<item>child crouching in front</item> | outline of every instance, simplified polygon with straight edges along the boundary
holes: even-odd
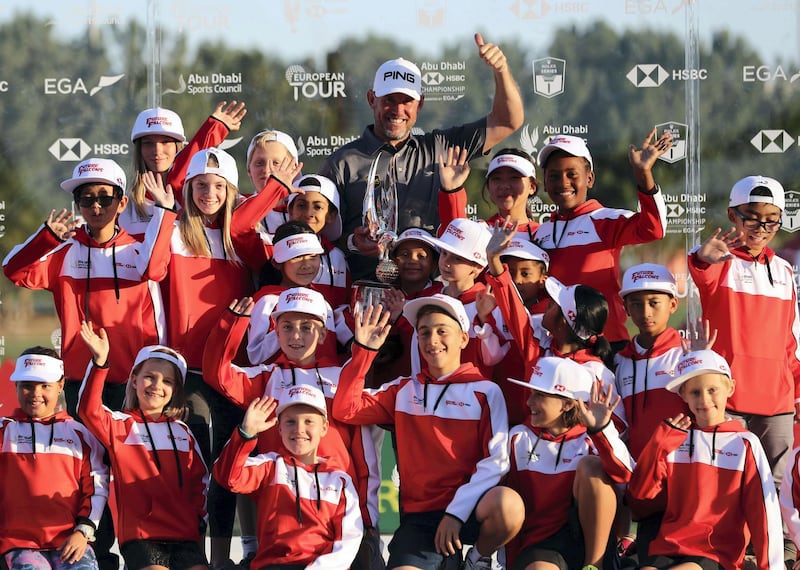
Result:
[[[9,379],[15,383],[19,407],[8,417],[0,419],[0,510],[0,550],[6,567],[11,570],[60,570],[66,568],[73,570],[97,570],[98,564],[94,551],[88,543],[92,541],[108,496],[108,470],[103,461],[104,450],[98,441],[84,426],[60,409],[59,398],[64,389],[64,367],[55,350],[42,347],[33,347],[22,352]]]
[[[758,438],[739,423],[726,417],[726,404],[735,387],[728,362],[713,350],[698,350],[684,355],[678,363],[675,377],[665,388],[677,392],[688,405],[691,417],[681,413],[665,420],[641,452],[629,485],[629,493],[639,501],[654,499],[666,491],[666,508],[657,536],[649,545],[648,558],[639,566],[646,569],[687,568],[740,568],[749,537],[759,568],[783,569],[783,533],[777,495],[767,458]]]
[[[542,357],[534,364],[529,382],[508,379],[531,392],[527,401],[530,412],[526,422],[512,429],[509,436],[511,466],[506,485],[519,492],[526,506],[526,518],[520,533],[505,547],[510,568],[517,570],[537,570],[554,566],[562,570],[577,568],[589,569],[611,567],[616,554],[611,534],[619,496],[616,484],[625,484],[630,478],[633,462],[612,421],[613,411],[618,402],[611,387],[604,389],[585,367],[568,358]]]
[[[94,356],[81,389],[78,406],[79,417],[107,449],[111,464],[116,501],[115,530],[127,569],[207,570],[208,564],[201,545],[206,525],[206,496],[208,473],[198,446],[190,430],[180,419],[185,412],[186,400],[184,388],[187,366],[183,357],[168,347],[158,345],[143,347],[136,356],[127,385],[123,411],[113,412],[102,405],[101,398],[108,367],[109,342],[104,328],[95,333],[91,324],[83,321],[80,335]]]
[[[318,456],[319,443],[329,428],[326,400],[321,390],[310,385],[297,385],[284,390],[279,401],[267,396],[255,399],[249,404],[242,423],[232,436],[214,466],[213,476],[232,492],[252,494],[258,509],[258,551],[250,566],[261,569],[290,568],[348,569],[359,551],[363,531],[358,495],[350,477],[341,467]],[[283,446],[282,449],[250,457],[256,446],[259,435],[277,424]]]

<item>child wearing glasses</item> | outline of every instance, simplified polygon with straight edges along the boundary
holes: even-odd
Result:
[[[713,348],[730,364],[733,375],[737,380],[736,390],[727,403],[728,412],[759,437],[765,450],[776,484],[780,485],[793,440],[793,415],[799,407],[796,386],[800,386],[800,353],[797,342],[800,325],[792,267],[788,262],[776,255],[769,245],[779,229],[785,204],[784,189],[776,179],[758,175],[741,178],[731,189],[727,217],[734,227],[724,234],[718,229],[703,243],[690,252],[688,265],[691,276],[699,291],[704,319],[710,320],[710,328],[719,332]],[[755,326],[759,334],[752,334]]]

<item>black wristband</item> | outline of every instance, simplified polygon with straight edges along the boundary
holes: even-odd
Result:
[[[661,191],[660,187],[656,182],[651,190],[646,190],[637,185],[637,190],[641,193],[652,196],[656,194]]]

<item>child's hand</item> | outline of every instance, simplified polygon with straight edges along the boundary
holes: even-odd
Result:
[[[718,329],[711,330],[711,325],[709,319],[703,320],[704,337],[703,341],[698,340],[690,342],[683,338],[681,338],[681,343],[684,355],[694,350],[711,350],[717,338],[718,333]]]
[[[484,291],[479,291],[476,295],[476,303],[477,315],[482,326],[487,321],[492,312],[497,306],[496,299],[491,290],[491,287],[487,287]]]
[[[390,316],[390,322],[395,323],[401,315],[406,299],[405,295],[398,289],[393,288],[385,290],[382,300],[382,304],[384,304],[389,312]]]
[[[506,250],[511,240],[515,235],[518,224],[517,222],[512,222],[509,215],[501,222],[492,227],[492,235],[487,245],[486,250],[489,272],[495,276],[500,275],[504,270],[500,259],[502,252]]]
[[[216,119],[224,123],[230,131],[236,131],[240,129],[242,120],[247,113],[244,102],[233,101],[229,104],[225,101],[221,101],[216,107],[211,116]]]
[[[611,420],[615,408],[620,400],[620,395],[614,395],[613,385],[604,387],[602,381],[597,380],[593,383],[590,400],[587,404],[577,399],[577,405],[582,417],[582,422],[586,427],[589,432],[597,432],[606,426]]]
[[[452,516],[445,514],[442,518],[437,528],[435,536],[435,543],[436,551],[445,556],[453,555],[457,552],[461,552],[463,546],[460,540],[460,533],[462,526],[462,522]]]
[[[440,189],[446,191],[454,191],[464,186],[470,172],[470,167],[467,158],[467,149],[457,146],[453,147],[448,147],[445,160],[440,154],[437,158],[439,167]]]
[[[391,329],[389,322],[390,314],[381,304],[376,305],[369,305],[359,314],[355,316],[355,324],[354,339],[357,343],[374,350],[379,349],[385,341]]]
[[[78,220],[66,209],[62,209],[57,215],[53,209],[44,224],[61,240],[64,241],[70,238],[75,234],[75,230],[79,224]]]
[[[254,306],[254,302],[252,297],[244,297],[239,300],[234,300],[230,303],[228,307],[232,312],[238,316],[248,317],[252,314],[252,310]]]
[[[87,538],[80,531],[75,531],[68,537],[60,549],[61,554],[60,557],[61,561],[67,564],[72,564],[77,562],[84,556],[88,542]]]
[[[700,247],[696,253],[697,257],[702,261],[709,264],[719,263],[732,259],[733,255],[730,250],[744,246],[743,233],[733,228],[721,236],[721,229],[717,228],[714,232]]]
[[[146,190],[153,198],[156,204],[168,209],[174,209],[175,201],[174,193],[172,187],[168,184],[164,187],[161,176],[150,171],[143,173],[142,180],[143,184]]]
[[[667,418],[667,423],[676,428],[686,431],[690,430],[691,424],[691,418],[683,413],[679,413],[678,415],[673,418]]]
[[[669,131],[664,131],[661,136],[651,142],[656,136],[656,130],[654,127],[642,143],[642,147],[638,150],[634,145],[630,145],[629,150],[629,160],[631,165],[637,170],[651,170],[657,159],[668,151],[672,146],[673,134]]]
[[[255,435],[261,433],[275,426],[278,420],[273,415],[278,403],[274,398],[267,397],[255,398],[248,407],[242,421],[241,428],[246,434]]]
[[[109,343],[106,331],[101,327],[97,333],[95,333],[91,322],[83,321],[81,325],[80,335],[89,349],[92,353],[95,365],[102,367],[106,365],[109,352]]]
[[[295,179],[300,175],[303,166],[303,162],[296,162],[292,156],[287,156],[282,159],[281,163],[274,167],[269,162],[267,166],[267,176],[273,176],[282,182],[289,189],[290,193],[304,193],[303,190],[292,185]]]

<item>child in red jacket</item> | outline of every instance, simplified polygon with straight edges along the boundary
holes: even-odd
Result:
[[[629,485],[629,493],[637,500],[651,500],[666,492],[666,507],[657,537],[649,544],[648,557],[640,567],[650,570],[678,567],[691,563],[703,568],[741,568],[748,540],[752,544],[759,569],[783,569],[783,532],[777,495],[765,453],[757,437],[726,416],[726,404],[735,386],[728,363],[718,354],[710,350],[698,350],[684,355],[677,365],[675,378],[667,385],[667,389],[678,393],[689,406],[691,416],[682,414],[666,419],[641,452]]]
[[[232,436],[214,466],[213,476],[233,492],[252,494],[259,512],[258,523],[259,548],[251,566],[255,568],[291,567],[325,570],[348,570],[358,551],[363,529],[357,492],[349,475],[335,463],[318,456],[318,446],[329,427],[325,397],[320,389],[310,385],[297,385],[284,390],[279,401],[267,396],[255,399],[249,404],[242,423]],[[259,435],[276,425],[283,447],[251,458]]]
[[[103,460],[104,450],[98,440],[80,423],[60,409],[59,399],[64,387],[64,367],[55,350],[42,347],[34,347],[22,353],[10,378],[15,383],[19,406],[10,416],[0,419],[0,491],[0,548],[6,567],[12,570],[62,570],[95,570],[99,567],[91,545],[108,496],[108,469]]]
[[[108,369],[109,341],[104,329],[94,332],[91,323],[83,322],[81,336],[94,355],[82,387],[78,406],[80,418],[106,448],[111,462],[116,500],[115,530],[128,570],[139,570],[151,566],[164,566],[174,570],[207,570],[208,564],[200,543],[206,527],[206,496],[208,473],[199,447],[188,427],[180,419],[185,412],[186,402],[184,388],[187,366],[183,357],[168,347],[158,345],[143,347],[137,355],[128,381],[123,412],[113,412],[101,404],[101,397]]]

